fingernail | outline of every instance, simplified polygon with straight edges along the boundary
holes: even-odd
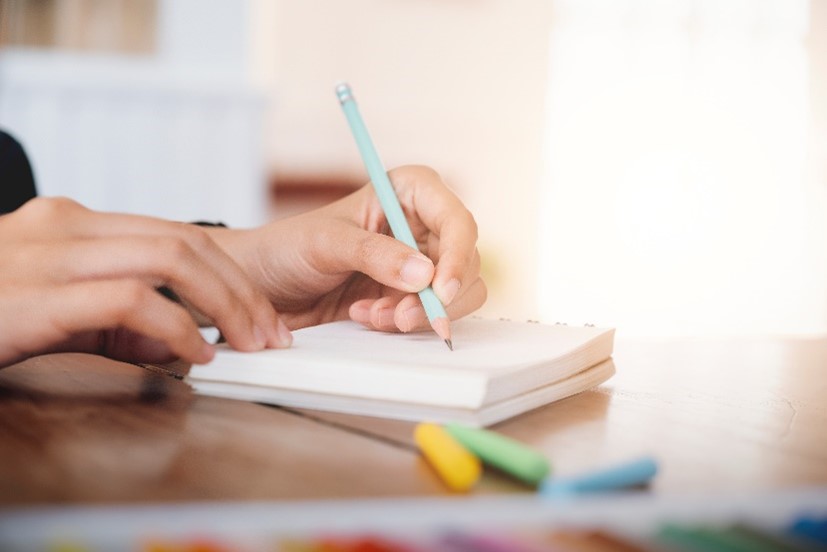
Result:
[[[286,325],[282,320],[279,320],[277,326],[278,326],[279,342],[280,347],[290,347],[292,343],[293,337],[290,331]]]
[[[214,358],[215,352],[215,347],[208,343],[204,342],[202,346],[200,357],[201,357],[200,363],[206,363],[210,362]]]
[[[454,278],[449,281],[446,285],[442,287],[441,300],[442,298],[443,305],[448,305],[454,300],[458,293],[461,287],[461,283],[458,279]]]
[[[429,284],[433,274],[434,267],[432,262],[423,257],[415,255],[410,255],[402,267],[400,275],[403,282],[412,287],[411,291],[417,291],[422,289]]]
[[[371,308],[359,305],[353,305],[349,310],[349,314],[351,319],[359,323],[366,324],[370,323],[370,309]]]
[[[392,326],[394,322],[393,317],[393,309],[388,308],[384,308],[379,310],[376,314],[376,319],[375,326],[382,328]]]
[[[266,338],[265,333],[257,326],[253,326],[253,335],[255,343],[257,349],[262,349],[266,347]]]

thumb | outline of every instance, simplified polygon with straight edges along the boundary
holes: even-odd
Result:
[[[372,232],[356,227],[348,227],[347,229],[337,228],[335,235],[324,241],[319,252],[323,271],[330,273],[349,271],[360,271],[380,283],[405,292],[417,292],[428,286],[432,281],[435,270],[433,262],[422,253],[389,236]]]

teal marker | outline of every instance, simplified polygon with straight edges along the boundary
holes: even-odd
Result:
[[[545,496],[553,497],[575,495],[584,493],[613,491],[646,484],[656,475],[658,468],[656,461],[650,457],[643,457],[636,460],[577,477],[569,478],[550,478],[543,482],[540,488],[540,493]]]
[[[493,466],[510,475],[530,485],[536,486],[550,473],[550,466],[547,458],[542,454],[517,441],[491,431],[473,428],[454,423],[445,424],[445,430],[465,447],[481,459],[484,463]]]
[[[380,159],[360,114],[349,84],[342,83],[336,86],[336,93],[345,115],[367,170],[370,179],[395,238],[414,249],[418,248],[386,171]],[[448,345],[449,349],[453,350],[448,315],[430,285],[418,293],[428,319],[435,331]]]

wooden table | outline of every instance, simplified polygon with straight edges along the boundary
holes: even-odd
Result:
[[[65,354],[40,357],[0,370],[0,503],[8,505],[227,499],[270,499],[444,495],[445,489],[411,445],[411,423],[307,411],[293,411],[250,403],[193,395],[185,383],[164,373],[88,355]],[[618,336],[615,349],[616,376],[600,387],[499,424],[494,428],[545,451],[559,474],[571,474],[642,454],[654,454],[663,467],[652,487],[653,492],[777,489],[827,482],[827,340],[774,339],[635,341]],[[475,493],[529,491],[500,474],[488,471]]]

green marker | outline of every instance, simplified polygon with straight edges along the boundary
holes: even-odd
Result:
[[[779,548],[765,544],[761,546],[754,540],[740,538],[736,535],[706,527],[687,527],[671,524],[666,524],[660,528],[656,537],[658,541],[675,545],[682,549],[702,550],[712,552],[768,552],[781,550]]]
[[[517,441],[490,431],[472,428],[453,423],[445,424],[446,431],[484,462],[505,472],[530,485],[537,485],[550,473],[550,466],[546,457],[538,452]]]

